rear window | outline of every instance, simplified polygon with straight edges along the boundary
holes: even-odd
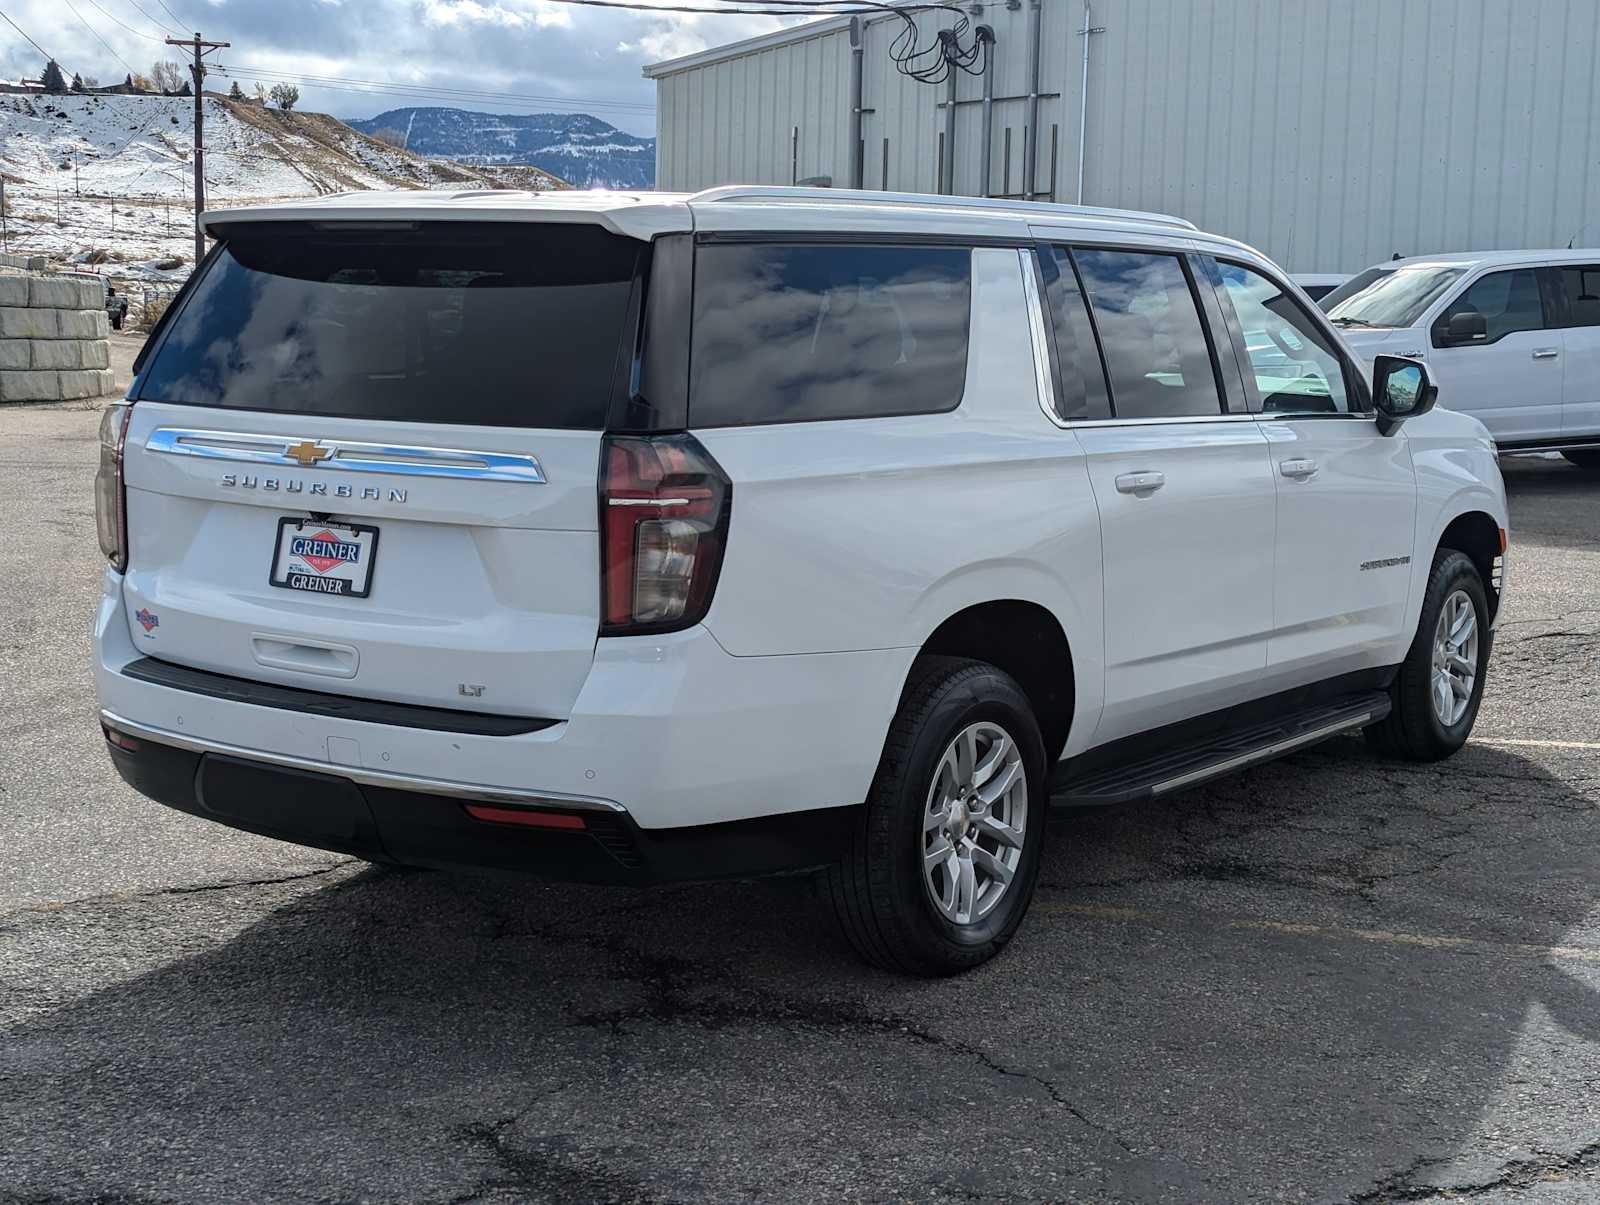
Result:
[[[951,410],[961,401],[966,369],[970,298],[971,251],[965,247],[755,244],[702,244],[696,258],[690,392],[690,424],[700,427],[890,416]]]
[[[146,368],[140,398],[235,409],[477,425],[599,429],[604,426],[622,348],[630,346],[629,292],[643,244],[592,227],[423,223],[401,228],[322,228],[273,223],[231,231]]]

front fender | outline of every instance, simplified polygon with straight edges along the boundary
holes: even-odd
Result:
[[[1408,615],[1411,632],[1419,619],[1433,557],[1448,526],[1461,516],[1476,512],[1487,514],[1499,529],[1508,533],[1510,529],[1505,490],[1493,441],[1483,424],[1467,415],[1437,409],[1406,424],[1405,431],[1411,452],[1417,482],[1418,500]],[[1509,555],[1502,563],[1502,599],[1509,576]]]

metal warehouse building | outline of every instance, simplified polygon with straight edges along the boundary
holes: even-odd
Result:
[[[791,183],[822,179],[838,187],[1021,197],[1163,211],[1255,244],[1293,271],[1353,271],[1396,253],[1566,245],[1600,238],[1600,7],[1598,0],[1090,0],[994,0],[953,12],[915,13],[921,48],[966,17],[954,50],[972,61],[944,82],[923,83],[898,71],[889,50],[904,25],[898,17],[832,18],[646,68],[657,84],[658,188],[687,191],[724,183]]]

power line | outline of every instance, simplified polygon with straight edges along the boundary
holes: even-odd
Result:
[[[794,0],[770,0],[771,3],[790,6],[774,8],[741,7],[737,8],[714,8],[646,3],[641,0],[548,0],[553,3],[657,13],[673,12],[712,15],[746,15],[795,16]],[[825,0],[813,5],[808,4],[805,10],[820,16],[858,15],[867,16],[918,11],[954,9],[954,5],[946,3],[919,3],[907,5],[871,4],[866,0],[839,0],[837,5],[828,4]],[[736,4],[740,0],[727,0]],[[751,0],[758,4],[764,0]]]
[[[158,0],[160,6],[173,20],[181,29],[187,24],[181,20],[165,2],[165,0]]]
[[[125,66],[130,74],[135,70],[87,21],[72,4],[71,0],[62,0],[72,13],[111,54],[115,58]]]
[[[153,16],[135,0],[128,0],[138,12],[165,33],[176,34],[180,31],[173,30],[162,21]]]
[[[161,38],[138,30],[124,22],[109,12],[99,4],[97,0],[87,0],[92,6],[104,16],[115,24],[134,35],[154,41],[160,42]]]
[[[49,62],[57,62],[59,67],[59,61],[45,50],[4,12],[0,10],[0,16],[41,54]]]

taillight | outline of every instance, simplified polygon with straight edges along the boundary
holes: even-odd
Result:
[[[124,446],[132,404],[119,403],[105,408],[99,430],[100,453],[94,488],[97,529],[100,548],[118,572],[126,570],[128,559],[128,548],[125,487],[123,479]]]
[[[689,434],[647,437],[608,436],[604,447],[600,495],[602,542],[602,635],[626,635],[674,631],[692,626],[703,618],[712,600],[726,541],[732,489],[728,478],[707,451]]]

